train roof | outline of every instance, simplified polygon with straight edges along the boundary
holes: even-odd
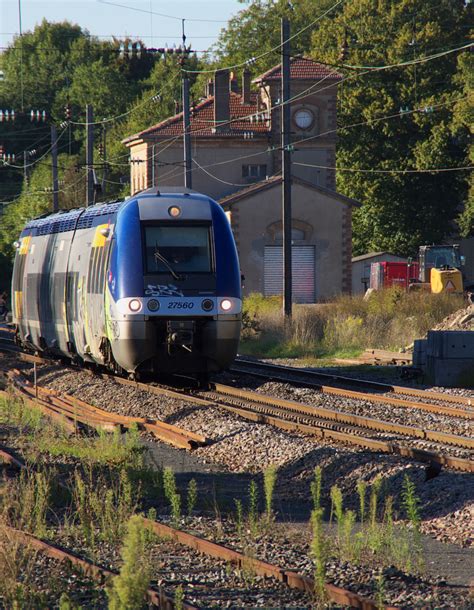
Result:
[[[99,203],[92,206],[59,211],[42,215],[31,220],[27,223],[23,230],[36,229],[36,235],[43,235],[66,232],[75,229],[84,229],[92,227],[96,219],[101,216],[107,216],[117,213],[122,205],[129,201],[139,198],[142,196],[151,197],[189,195],[194,197],[210,199],[196,191],[180,187],[171,187],[163,186],[161,187],[153,187],[142,191],[130,197],[125,199]]]

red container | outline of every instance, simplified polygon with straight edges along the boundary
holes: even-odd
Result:
[[[411,280],[418,280],[419,266],[417,262],[408,263],[402,262],[383,261],[377,262],[371,264],[370,283],[370,288],[377,289],[387,288],[393,286],[399,286],[407,290]]]

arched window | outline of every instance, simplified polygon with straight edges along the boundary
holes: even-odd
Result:
[[[301,242],[309,239],[313,231],[313,227],[309,224],[303,221],[296,219],[292,219],[292,226],[291,237],[292,241],[296,241]],[[281,221],[278,221],[269,225],[266,230],[266,234],[267,242],[280,243],[283,241],[283,230]]]

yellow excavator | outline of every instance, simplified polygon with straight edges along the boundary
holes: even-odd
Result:
[[[435,294],[444,293],[448,293],[463,294],[465,287],[461,268],[465,263],[465,258],[459,254],[459,245],[429,245],[425,246],[420,246],[418,260],[418,280],[413,282],[410,286],[410,290],[425,290]]]

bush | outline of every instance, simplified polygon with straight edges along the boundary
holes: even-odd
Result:
[[[241,349],[243,353],[266,357],[345,356],[356,355],[365,349],[372,348],[397,350],[412,343],[415,338],[423,337],[426,332],[448,315],[463,307],[463,297],[447,294],[437,295],[421,292],[407,293],[397,287],[375,292],[366,300],[361,296],[339,296],[332,303],[295,306],[291,325],[285,327],[280,296],[266,298],[254,292],[244,300],[243,315],[244,319]]]

